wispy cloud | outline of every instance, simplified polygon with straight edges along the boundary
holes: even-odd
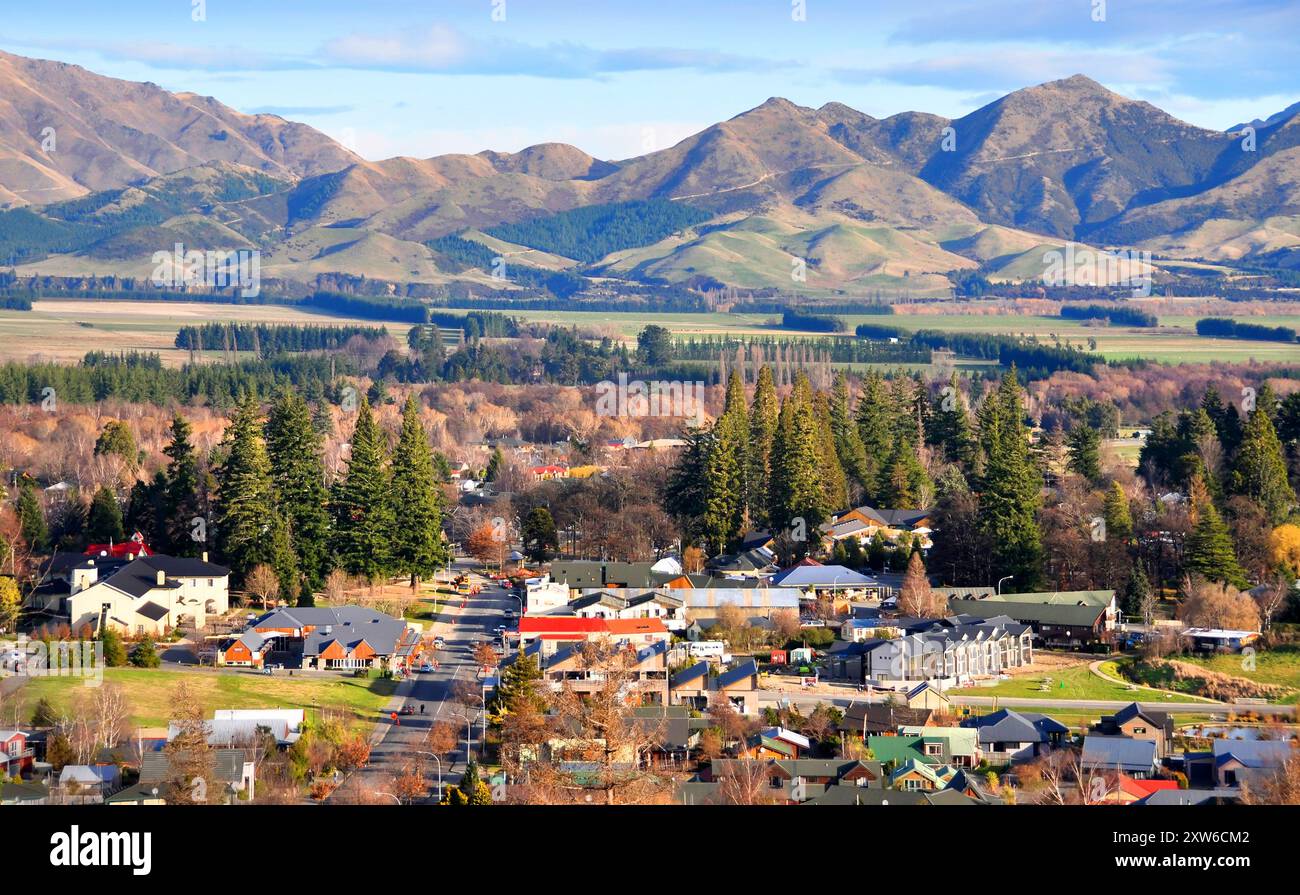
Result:
[[[357,34],[332,40],[323,46],[319,55],[326,65],[386,71],[471,75],[517,75],[564,79],[596,78],[619,73],[681,69],[715,72],[767,71],[796,64],[791,61],[697,49],[669,47],[641,47],[600,49],[571,41],[537,45],[508,40],[478,38],[446,25],[435,25],[424,28],[384,34]]]

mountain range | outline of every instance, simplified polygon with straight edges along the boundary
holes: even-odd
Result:
[[[73,65],[0,53],[0,262],[45,275],[149,275],[152,255],[182,241],[189,249],[260,248],[263,275],[311,283],[320,275],[348,274],[400,283],[465,283],[500,289],[490,260],[504,257],[508,266],[580,273],[592,282],[714,283],[830,296],[947,291],[953,271],[978,270],[991,279],[1030,279],[1042,274],[1042,252],[1069,242],[1150,250],[1160,266],[1180,260],[1300,266],[1300,104],[1226,133],[1188,125],[1150,104],[1124,97],[1081,75],[1018,90],[956,120],[914,111],[879,120],[837,102],[810,109],[777,97],[660,151],[624,160],[599,160],[571,145],[543,144],[519,151],[366,161],[316,129],[272,115],[245,115],[213,99],[100,76]],[[599,258],[571,246],[599,244]]]

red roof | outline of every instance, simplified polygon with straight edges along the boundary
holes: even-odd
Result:
[[[545,639],[553,639],[554,635],[593,634],[606,633],[613,634],[666,633],[667,629],[659,618],[613,619],[589,618],[570,616],[541,616],[524,616],[519,621],[519,633],[524,634],[536,634]]]
[[[1180,788],[1178,782],[1173,780],[1144,779],[1138,780],[1125,775],[1120,777],[1120,787],[1122,791],[1140,798],[1144,798],[1159,790],[1176,790]]]
[[[153,554],[144,542],[143,536],[137,532],[132,535],[131,539],[115,544],[92,544],[87,547],[84,555],[91,556],[107,555],[116,558],[124,558],[128,555],[141,556],[149,556]]]

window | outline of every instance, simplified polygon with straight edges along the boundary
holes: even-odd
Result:
[[[781,789],[783,786],[783,781],[781,777],[774,776],[769,779],[769,785],[771,789]]]
[[[938,743],[925,743],[925,754],[931,756],[937,756],[942,754],[942,745]]]
[[[1142,735],[1147,733],[1147,729],[1144,727],[1135,727],[1133,731],[1133,735]]]

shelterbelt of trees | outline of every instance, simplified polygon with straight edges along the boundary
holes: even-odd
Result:
[[[1260,584],[1267,593],[1287,595],[1300,567],[1300,523],[1294,482],[1300,477],[1300,391],[1279,401],[1266,383],[1241,415],[1210,387],[1198,406],[1158,418],[1142,454],[1138,476],[1128,466],[1105,462],[1100,426],[1114,417],[1099,403],[1079,399],[1058,405],[1051,430],[1033,430],[1024,393],[1014,368],[983,393],[968,397],[957,377],[944,384],[868,373],[856,398],[843,373],[822,393],[802,373],[781,401],[769,367],[758,370],[751,392],[742,374],[728,380],[724,410],[713,424],[693,431],[663,490],[663,504],[691,541],[710,555],[733,549],[742,533],[754,527],[772,530],[785,562],[821,550],[818,528],[837,510],[863,503],[886,508],[932,508],[931,574],[953,585],[985,584],[1011,575],[1011,591],[1113,588],[1122,594],[1127,611],[1151,615],[1153,594],[1162,588],[1198,594],[1206,584],[1228,589],[1249,608],[1257,605],[1237,591]],[[920,549],[914,544],[862,546],[853,541],[835,547],[833,559],[848,566],[879,568],[890,551]],[[1263,621],[1296,608],[1280,597],[1270,605]]]

